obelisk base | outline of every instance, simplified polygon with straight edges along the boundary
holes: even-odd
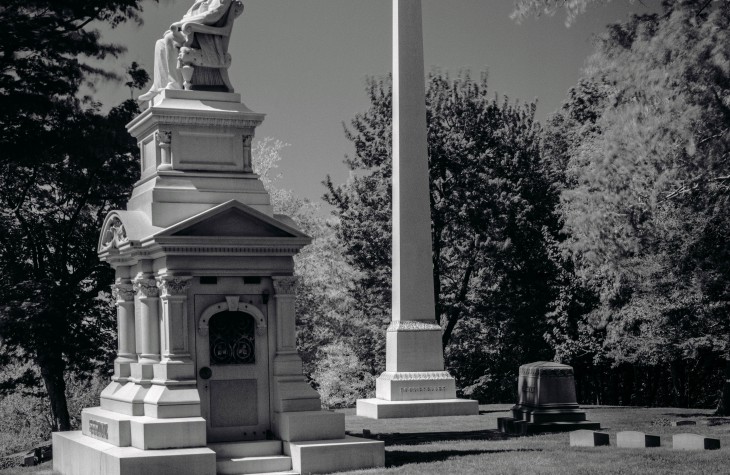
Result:
[[[370,399],[361,399],[357,401],[357,416],[375,419],[428,417],[459,416],[470,416],[479,414],[477,401],[461,399],[421,400],[403,401],[390,401],[374,398]]]
[[[421,321],[395,321],[388,327],[386,349],[386,369],[376,381],[376,398],[357,400],[357,415],[374,419],[391,418],[432,417],[464,415],[478,415],[478,401],[457,399],[455,380],[444,367],[441,345],[441,329],[439,325]]]

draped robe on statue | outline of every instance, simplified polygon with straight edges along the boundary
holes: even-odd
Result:
[[[150,100],[163,89],[182,89],[183,79],[178,60],[181,45],[185,43],[186,39],[182,32],[182,28],[185,24],[194,23],[211,26],[217,25],[227,15],[231,0],[196,0],[180,21],[173,23],[162,39],[157,40],[155,47],[154,79],[153,84],[149,91],[139,97],[140,101]],[[227,53],[222,36],[201,34],[196,37],[201,54],[206,58],[213,60],[224,57]]]

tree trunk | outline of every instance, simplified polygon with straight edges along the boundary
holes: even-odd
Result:
[[[44,354],[38,356],[38,365],[40,368],[41,374],[49,399],[52,415],[52,431],[67,431],[71,430],[70,417],[68,409],[65,391],[66,387],[64,378],[65,372],[65,362],[60,354]]]
[[[719,402],[718,407],[716,411],[716,415],[721,416],[726,416],[730,415],[730,358],[727,358],[725,364],[725,379],[722,388]]]

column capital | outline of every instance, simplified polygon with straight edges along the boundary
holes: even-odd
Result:
[[[178,276],[162,276],[157,278],[156,284],[160,292],[161,297],[165,298],[168,297],[184,297],[187,295],[187,291],[191,284],[192,277],[186,276],[182,277]]]
[[[274,288],[276,296],[289,295],[295,295],[298,277],[294,276],[277,276],[272,278]]]
[[[127,302],[132,302],[134,299],[134,287],[132,281],[128,279],[117,278],[114,284],[112,284],[112,294],[117,304]]]
[[[134,290],[138,296],[142,297],[155,298],[159,296],[159,291],[156,280],[148,274],[139,273],[135,278],[133,282]]]

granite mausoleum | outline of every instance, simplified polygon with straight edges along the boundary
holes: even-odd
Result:
[[[173,86],[153,91],[148,107],[127,126],[130,133],[139,142],[142,173],[125,210],[113,211],[106,217],[98,245],[99,258],[114,268],[118,326],[118,351],[112,381],[102,394],[99,407],[83,409],[81,431],[53,434],[54,470],[62,475],[192,474],[284,472],[319,473],[384,465],[383,442],[346,437],[344,414],[322,410],[319,395],[305,380],[296,347],[294,255],[311,240],[288,217],[274,214],[269,195],[251,165],[251,142],[265,115],[250,111],[230,88],[226,75],[216,75],[223,88],[206,82],[212,75],[203,75],[199,85],[188,70],[184,91]],[[244,8],[238,0],[211,0],[205,4],[218,16],[219,27],[181,30],[211,35],[229,35],[232,21]],[[188,49],[181,58],[194,63],[195,52]],[[203,57],[196,66],[227,67],[225,63],[208,65]],[[192,49],[204,42],[191,37],[187,43]],[[215,44],[228,44],[227,38]]]

